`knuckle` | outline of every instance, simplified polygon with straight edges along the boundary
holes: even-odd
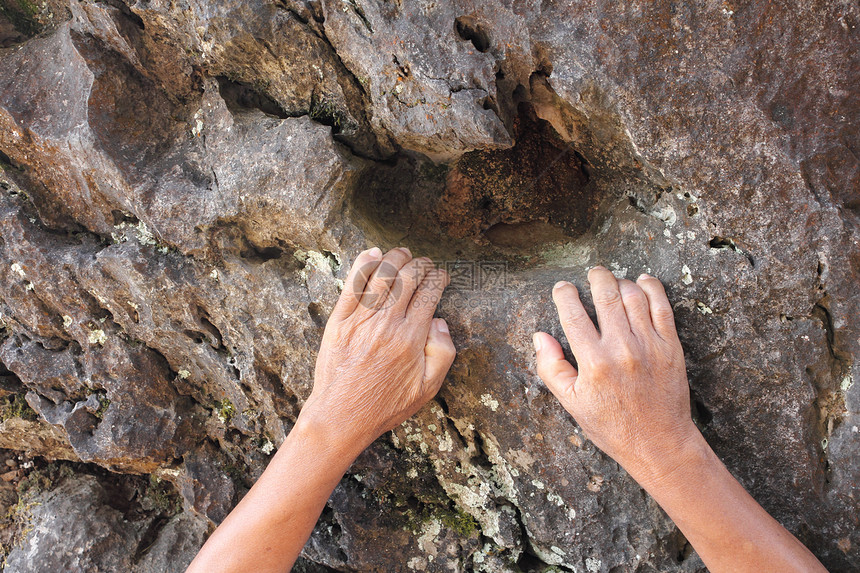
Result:
[[[388,288],[394,278],[386,275],[376,275],[369,281],[368,286],[370,290],[375,290],[383,288]]]
[[[660,304],[653,307],[652,311],[654,315],[658,320],[665,321],[671,321],[674,317],[674,313],[672,307],[669,305]]]
[[[414,352],[411,342],[403,338],[398,338],[390,343],[392,355],[396,357],[400,360],[411,358]]]
[[[596,292],[593,296],[595,305],[608,306],[616,305],[621,302],[621,296],[619,291],[614,289],[606,289]]]
[[[634,285],[633,286],[621,289],[621,295],[624,301],[625,305],[631,304],[636,305],[642,305],[647,304],[647,299],[644,292],[639,288]]]
[[[599,379],[607,377],[610,375],[613,369],[612,362],[606,357],[601,355],[587,359],[587,366],[589,373],[593,376]]]
[[[619,365],[623,371],[628,372],[636,370],[640,363],[639,353],[633,348],[630,345],[624,344],[616,351]]]
[[[561,322],[567,326],[578,326],[583,324],[583,315],[567,305],[561,307],[560,318]]]

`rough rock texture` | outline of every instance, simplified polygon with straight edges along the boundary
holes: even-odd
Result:
[[[664,514],[617,465],[593,447],[536,377],[529,335],[538,327],[561,335],[548,293],[561,276],[583,285],[587,267],[600,263],[629,278],[648,271],[666,283],[685,347],[697,423],[740,482],[834,572],[860,569],[860,227],[860,9],[855,2],[829,0],[801,5],[777,2],[422,2],[353,0],[149,1],[0,0],[0,378],[1,446],[35,459],[9,470],[3,483],[37,483],[21,495],[3,485],[3,504],[18,508],[4,521],[7,570],[179,570],[264,468],[309,394],[315,349],[349,263],[367,245],[404,245],[447,266],[454,279],[438,313],[449,321],[460,354],[438,398],[362,455],[336,490],[296,571],[701,571],[702,564]],[[46,462],[65,469],[61,480],[30,479]]]

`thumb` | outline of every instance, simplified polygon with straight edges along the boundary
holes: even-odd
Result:
[[[577,370],[565,359],[562,349],[557,340],[547,333],[538,332],[533,335],[533,340],[536,352],[537,370],[539,376],[550,390],[562,403],[567,409],[569,403],[575,396],[574,386],[578,376]]]
[[[456,354],[456,350],[450,335],[446,321],[440,318],[436,318],[432,320],[424,350],[425,359],[424,380],[425,389],[435,395],[452,364]]]

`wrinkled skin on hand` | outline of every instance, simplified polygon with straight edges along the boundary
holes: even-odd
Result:
[[[599,326],[599,331],[585,311],[575,286],[565,280],[554,285],[553,296],[561,323],[577,363],[578,370],[565,359],[559,342],[546,333],[536,333],[534,339],[537,355],[538,374],[595,445],[609,455],[629,471],[646,479],[660,463],[670,458],[698,433],[691,419],[689,390],[682,348],[675,329],[673,311],[660,281],[647,275],[640,276],[636,283],[628,280],[618,280],[604,267],[594,267],[588,275]]]
[[[432,318],[440,297],[449,280],[446,271],[434,267],[428,258],[413,259],[407,248],[394,249],[383,255],[377,247],[358,255],[345,282],[344,289],[326,326],[316,364],[313,391],[302,411],[302,416],[324,422],[341,441],[363,449],[379,436],[409,418],[437,393],[453,361],[456,351],[444,320]]]

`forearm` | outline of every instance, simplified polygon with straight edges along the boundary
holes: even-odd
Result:
[[[681,530],[712,572],[757,572],[770,571],[791,572],[826,571],[806,548],[763,509],[732,476],[707,444],[702,436],[697,432],[662,475],[654,467],[635,470],[631,473],[663,508]]]
[[[288,572],[304,546],[333,490],[358,453],[332,441],[324,429],[301,418],[297,423],[260,478],[248,493],[213,534],[188,569],[187,573],[240,572],[252,570],[258,572]]]

